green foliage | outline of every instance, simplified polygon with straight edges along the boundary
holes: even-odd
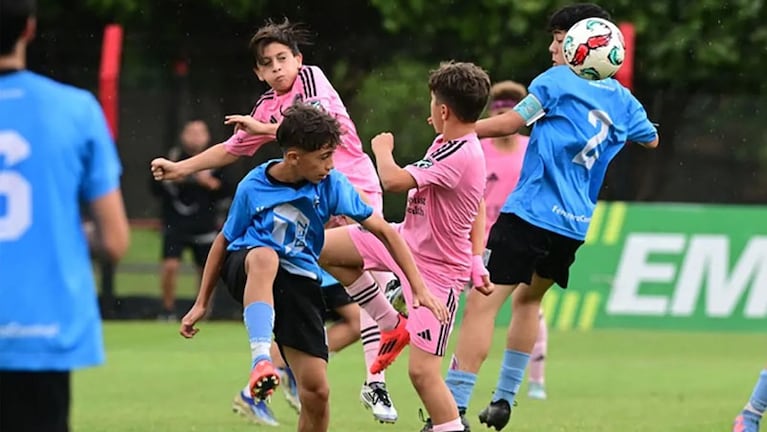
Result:
[[[615,21],[630,21],[636,25],[637,38],[636,55],[636,75],[639,82],[655,86],[692,89],[704,85],[717,89],[748,91],[761,85],[763,68],[767,63],[763,54],[767,43],[767,29],[762,25],[767,12],[763,1],[739,0],[724,2],[717,0],[703,0],[692,2],[670,2],[666,0],[646,0],[639,5],[631,0],[613,0],[600,3],[612,13]],[[453,46],[470,46],[480,64],[494,72],[519,79],[530,78],[532,65],[544,66],[548,58],[546,47],[550,40],[543,32],[549,14],[568,1],[558,0],[480,0],[472,2],[456,2],[452,0],[371,0],[381,13],[385,28],[394,33],[412,32],[425,42],[439,46],[448,41]]]

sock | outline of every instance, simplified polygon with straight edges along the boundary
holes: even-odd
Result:
[[[759,421],[767,408],[767,368],[760,373],[760,376],[754,388],[748,403],[744,408],[743,413],[744,417],[750,417]]]
[[[465,429],[459,417],[449,422],[437,425],[433,425],[432,432],[445,432],[464,431]]]
[[[377,322],[380,330],[391,330],[397,326],[399,319],[399,315],[387,300],[384,294],[369,272],[364,272],[360,277],[347,287],[347,291],[351,296],[368,314],[372,318]]]
[[[370,369],[376,358],[380,347],[380,331],[376,322],[363,310],[360,312],[361,338],[362,343],[367,375],[366,379],[366,383],[379,382],[385,382],[384,372],[376,374],[370,373]]]
[[[499,378],[494,395],[493,394],[492,403],[502,399],[506,400],[512,406],[516,394],[523,380],[525,371],[530,358],[530,354],[510,349],[506,349],[504,353],[503,361]]]
[[[539,320],[539,327],[538,336],[531,354],[529,370],[529,382],[533,383],[544,384],[544,369],[547,350],[547,325],[542,315]]]
[[[274,323],[274,312],[273,308],[270,304],[263,302],[255,302],[247,305],[244,309],[243,315],[246,328],[248,333],[252,358],[251,368],[257,363],[262,360],[271,360],[270,353]]]
[[[452,394],[457,406],[458,410],[465,412],[467,408],[477,379],[477,375],[473,373],[465,371],[461,371],[454,368],[449,369],[445,380],[448,388]],[[453,364],[455,364],[455,356],[453,356]]]

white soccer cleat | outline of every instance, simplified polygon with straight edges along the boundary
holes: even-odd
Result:
[[[539,400],[546,400],[547,396],[544,385],[542,383],[538,383],[530,382],[528,389],[528,397],[532,399]]]
[[[371,410],[375,419],[381,423],[395,423],[398,418],[397,412],[391,400],[385,384],[382,382],[363,383],[360,394],[360,399],[362,403],[367,409]]]

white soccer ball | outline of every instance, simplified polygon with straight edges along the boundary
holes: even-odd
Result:
[[[568,31],[563,41],[563,52],[566,64],[580,77],[590,80],[600,80],[613,77],[623,64],[625,52],[625,44],[623,36],[618,27],[611,22],[601,18],[586,18],[573,25]]]

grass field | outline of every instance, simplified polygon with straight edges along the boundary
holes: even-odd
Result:
[[[729,431],[731,419],[745,402],[766,355],[762,335],[724,334],[694,334],[623,331],[595,331],[586,333],[552,331],[547,369],[548,402],[530,401],[522,394],[508,430],[522,432],[543,431],[560,432]],[[175,324],[147,323],[107,323],[105,330],[108,355],[107,365],[74,374],[73,431],[243,432],[260,429],[295,431],[296,416],[279,393],[271,403],[282,425],[273,429],[250,424],[230,412],[230,400],[245,381],[249,358],[244,328],[238,323],[203,323],[201,332],[190,342],[177,336]],[[388,372],[389,388],[400,413],[400,421],[394,426],[375,423],[357,400],[364,369],[359,344],[331,358],[329,369],[332,398],[331,432],[416,431],[421,427],[417,413],[420,403],[410,386],[405,368],[407,352]],[[469,412],[474,430],[482,430],[475,417],[492,394],[503,344],[503,331],[498,330],[494,349],[481,375]]]

